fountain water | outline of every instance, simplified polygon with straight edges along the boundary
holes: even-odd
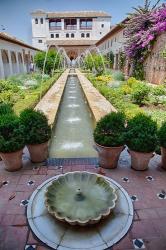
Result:
[[[63,97],[59,111],[56,124],[53,130],[53,134],[50,146],[50,158],[70,158],[91,157],[95,157],[97,156],[96,152],[93,147],[94,142],[93,141],[93,121],[91,117],[91,113],[87,105],[80,85],[77,76],[69,76],[66,85]]]

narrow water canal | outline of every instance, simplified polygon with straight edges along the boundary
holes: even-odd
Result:
[[[84,95],[77,76],[71,74],[68,78],[59,110],[57,120],[53,132],[50,148],[50,158],[72,158],[91,157],[95,157],[97,156],[96,152],[93,147],[94,144],[93,139],[93,130],[94,126],[93,121],[90,110],[85,99]]]

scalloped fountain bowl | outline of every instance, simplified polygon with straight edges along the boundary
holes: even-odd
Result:
[[[109,215],[114,208],[117,197],[115,190],[106,179],[99,175],[93,173],[85,172],[70,172],[60,176],[55,180],[51,184],[47,189],[45,195],[45,203],[49,213],[57,219],[68,223],[72,225],[79,225],[84,226],[90,224],[94,224],[98,222],[103,218]]]

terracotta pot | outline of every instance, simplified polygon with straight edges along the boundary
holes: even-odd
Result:
[[[148,165],[150,160],[153,156],[153,152],[148,153],[138,152],[130,150],[129,151],[129,152],[131,156],[131,167],[136,170],[140,170],[141,171],[146,170],[148,169]]]
[[[96,150],[98,151],[99,159],[99,164],[102,168],[106,168],[113,169],[117,167],[118,162],[120,154],[123,151],[124,147],[125,146],[113,147],[105,147],[100,145],[96,143]]]
[[[0,152],[0,155],[3,161],[4,161],[5,167],[6,170],[11,172],[16,171],[22,168],[22,159],[23,149],[19,150],[15,152],[8,153],[4,153]]]
[[[166,148],[162,147],[161,148],[161,167],[166,170]]]
[[[44,142],[46,143],[39,144],[27,145],[30,155],[31,161],[35,163],[39,163],[42,162],[47,159],[48,155],[48,142]]]

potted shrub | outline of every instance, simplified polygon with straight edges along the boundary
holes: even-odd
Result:
[[[116,168],[120,154],[124,148],[125,130],[125,117],[123,113],[116,113],[112,112],[104,117],[99,121],[97,122],[96,127],[94,131],[94,138],[96,145],[96,150],[98,151],[99,157],[99,165],[104,168]]]
[[[13,114],[7,114],[9,115],[5,115],[1,116],[0,123],[0,155],[5,164],[5,169],[9,171],[14,171],[19,170],[22,166],[22,157],[23,149],[25,144],[24,135],[24,128],[22,124],[20,122],[19,118]]]
[[[160,128],[159,127],[158,136],[159,143],[161,147],[161,167],[166,170],[166,122],[163,122]]]
[[[157,126],[156,122],[151,119],[152,118],[148,116],[140,113],[133,118],[128,121],[128,123],[126,131],[126,143],[129,148],[129,152],[131,156],[131,165],[133,169],[138,170],[145,170],[148,168],[148,164],[150,159],[153,155],[153,153],[157,145]]]
[[[51,136],[51,128],[48,124],[48,122],[46,117],[43,112],[32,110],[34,109],[25,109],[25,110],[21,112],[20,117],[22,124],[24,125],[25,141],[29,151],[31,159],[32,162],[36,163],[41,162],[47,159],[48,155],[48,142]]]

